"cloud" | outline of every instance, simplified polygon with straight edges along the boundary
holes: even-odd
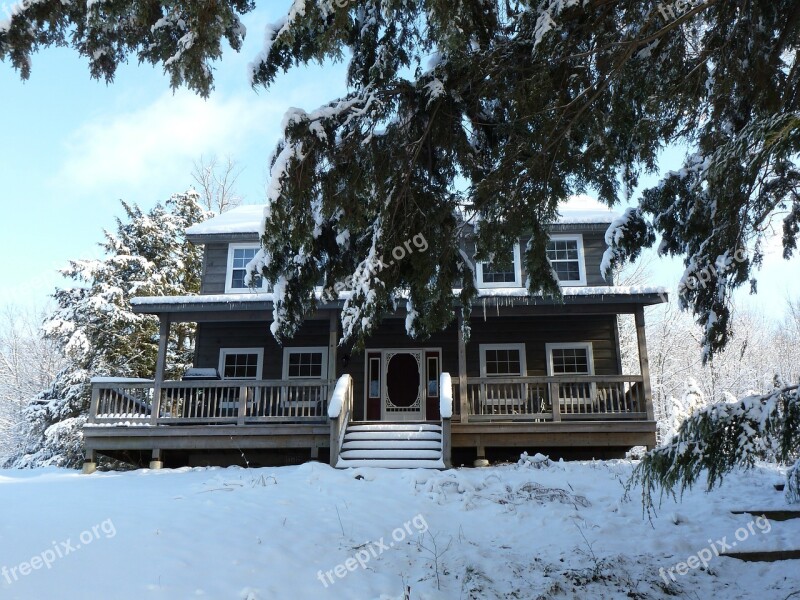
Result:
[[[174,93],[166,93],[148,106],[121,114],[103,115],[79,126],[66,142],[65,157],[54,182],[75,191],[95,191],[108,188],[139,187],[145,182],[174,178],[177,171],[185,178],[187,161],[196,160],[203,153],[236,156],[242,146],[255,139],[263,141],[271,128],[274,136],[278,135],[277,126],[283,108],[251,92],[246,96],[225,98],[217,95],[205,100],[185,90]]]

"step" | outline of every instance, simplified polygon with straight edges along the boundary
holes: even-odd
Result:
[[[347,468],[370,467],[406,469],[445,469],[444,464],[442,460],[403,460],[399,459],[378,461],[370,459],[358,459],[344,460],[340,458],[335,467],[340,469]]]
[[[779,561],[800,559],[800,550],[770,550],[766,551],[734,552],[720,554],[724,556],[748,562],[775,562]]]
[[[441,458],[441,450],[403,449],[355,449],[343,451],[339,454],[339,458],[347,460],[354,459],[368,459],[378,461],[390,459],[432,460],[436,460]]]
[[[441,432],[425,431],[352,431],[348,428],[345,434],[345,441],[368,440],[432,440],[441,441]]]
[[[392,431],[441,431],[441,425],[436,424],[413,422],[354,422],[349,424],[347,428],[357,431],[371,430]]]
[[[800,518],[800,510],[776,509],[769,509],[767,510],[732,510],[731,514],[747,514],[755,516],[763,516],[772,521],[782,521]]]
[[[357,440],[353,441],[345,441],[341,450],[366,449],[432,449],[441,450],[441,442],[437,440]]]

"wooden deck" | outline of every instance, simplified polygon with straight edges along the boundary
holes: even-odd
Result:
[[[152,454],[153,464],[160,464],[163,452],[194,452],[295,449],[308,451],[308,458],[318,458],[321,448],[327,451],[339,442],[346,423],[328,417],[328,406],[334,387],[334,381],[308,380],[214,381],[155,381],[122,379],[94,380],[90,414],[84,433],[87,463],[95,464],[97,452],[118,455],[126,451]],[[562,377],[467,378],[464,395],[458,385],[453,385],[454,413],[444,426],[451,449],[475,448],[480,457],[488,447],[536,450],[542,448],[626,448],[655,445],[655,423],[650,415],[646,388],[642,376],[574,376]],[[346,421],[352,419],[352,387]]]

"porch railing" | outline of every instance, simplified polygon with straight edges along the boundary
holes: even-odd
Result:
[[[223,423],[242,424],[264,422],[287,422],[326,421],[328,400],[333,382],[316,379],[241,381],[166,381],[161,384],[159,395],[155,397],[155,385],[153,381],[116,380],[110,379],[92,383],[92,400],[88,422],[96,424],[138,424],[145,425]]]
[[[642,376],[610,375],[606,376],[541,376],[501,378],[497,377],[467,378],[467,406],[470,421],[493,420],[555,421],[568,420],[646,420],[646,400]]]

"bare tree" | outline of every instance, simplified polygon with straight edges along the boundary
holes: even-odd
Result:
[[[64,358],[53,342],[43,337],[40,326],[44,316],[44,311],[25,310],[15,306],[5,306],[0,311],[0,459],[14,451],[22,441],[20,427],[24,419],[24,409],[32,399],[51,384],[56,374],[64,364]]]
[[[226,156],[223,162],[215,155],[210,157],[201,156],[199,161],[195,162],[191,175],[197,185],[203,201],[205,208],[218,214],[239,206],[243,199],[236,191],[236,184],[242,170],[230,156]]]

